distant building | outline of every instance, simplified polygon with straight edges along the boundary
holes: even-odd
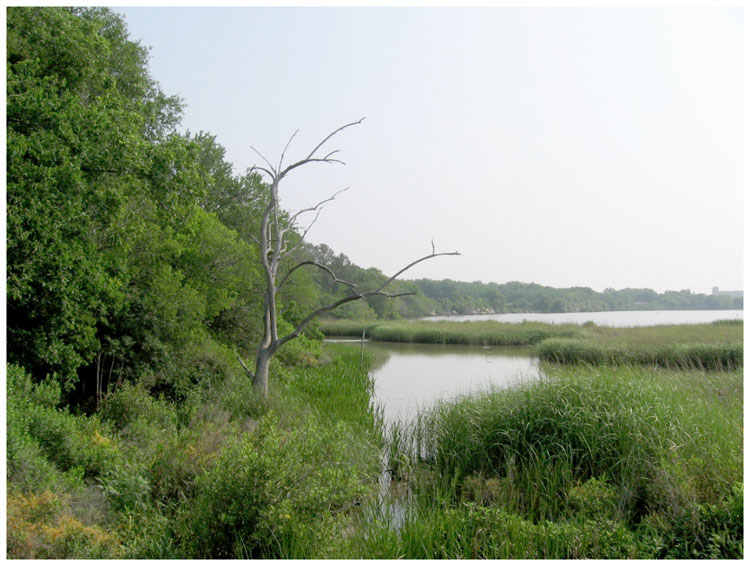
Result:
[[[738,297],[743,298],[744,293],[742,290],[736,291],[720,291],[718,287],[712,287],[712,296],[721,296]]]

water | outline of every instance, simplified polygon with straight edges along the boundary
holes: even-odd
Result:
[[[712,322],[718,320],[743,319],[743,310],[656,310],[654,311],[619,311],[564,313],[508,313],[489,315],[464,315],[427,317],[421,320],[482,321],[490,320],[513,323],[521,322],[525,320],[559,324],[565,323],[582,324],[588,321],[592,321],[600,326],[624,327],[647,326],[673,324],[695,324]]]
[[[364,348],[376,356],[371,370],[374,381],[373,401],[381,407],[386,424],[396,422],[408,422],[420,411],[428,409],[441,399],[446,400],[494,387],[508,387],[543,377],[537,359],[531,356],[531,348],[420,344],[407,344],[366,341]],[[592,320],[598,325],[621,326],[645,326],[663,324],[701,323],[727,319],[743,319],[743,311],[627,311],[621,312],[479,315],[458,317],[430,317],[430,320],[442,319],[459,320],[498,320],[506,322],[520,322],[525,319],[555,323],[584,323]],[[370,513],[373,519],[389,521],[394,529],[399,530],[405,520],[409,503],[409,485],[391,481],[384,454],[378,502],[365,512]],[[333,341],[360,343],[357,339],[334,340]]]
[[[530,349],[521,347],[496,347],[365,342],[365,349],[374,354],[375,359],[371,369],[375,385],[373,402],[381,407],[386,424],[397,422],[408,423],[419,411],[428,409],[440,399],[446,400],[493,387],[509,387],[522,382],[541,378],[538,361],[530,355]],[[393,482],[387,467],[387,448],[383,455],[377,502],[365,511],[375,520],[388,522],[394,530],[400,530],[406,518],[410,497],[409,486],[403,482]]]
[[[414,417],[419,410],[427,409],[440,399],[448,399],[491,387],[508,387],[525,381],[539,379],[540,373],[537,359],[531,357],[529,349],[519,348],[422,344],[407,344],[367,342],[365,348],[376,356],[371,371],[375,382],[374,401],[382,407],[386,421],[408,420]]]
[[[411,418],[421,409],[427,409],[440,399],[448,399],[490,387],[508,387],[541,376],[538,361],[531,357],[529,349],[520,348],[366,342],[366,349],[376,355],[372,371],[375,384],[374,401],[382,407],[386,421]],[[539,321],[559,324],[564,323],[582,324],[590,320],[601,326],[627,327],[672,324],[693,324],[732,319],[743,319],[743,310],[713,310],[709,311],[618,311],[575,313],[528,313],[439,317],[430,317],[425,320],[496,320],[504,322]],[[350,341],[360,343],[356,338]]]

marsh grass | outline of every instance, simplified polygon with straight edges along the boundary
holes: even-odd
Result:
[[[731,370],[743,366],[743,345],[739,343],[644,345],[601,344],[590,340],[548,339],[537,345],[535,352],[541,361],[563,364],[620,365],[644,365],[658,367],[684,369]]]
[[[321,322],[321,331],[327,336],[340,336],[361,337],[364,330],[366,338],[376,341],[497,346],[541,345],[540,354],[545,360],[566,363],[582,362],[587,363],[646,364],[685,368],[730,369],[742,366],[743,321],[718,321],[713,323],[621,328],[594,325],[550,324],[538,322],[504,323],[493,321],[405,321],[394,323],[379,323],[336,320]]]
[[[391,469],[410,481],[410,506],[402,525],[396,532],[376,523],[361,527],[366,534],[351,541],[362,556],[425,558],[737,558],[742,556],[742,372],[669,371],[637,367],[548,367],[546,380],[506,390],[490,391],[441,404],[409,425],[397,425],[390,437],[398,443],[390,452]]]
[[[555,325],[533,322],[525,322],[518,324],[501,323],[494,321],[468,322],[434,321],[407,321],[395,323],[360,323],[353,321],[322,321],[320,330],[327,336],[350,336],[361,337],[364,329],[367,339],[388,342],[409,342],[431,344],[494,345],[532,345],[549,338],[572,338],[584,336],[580,326],[572,325]]]

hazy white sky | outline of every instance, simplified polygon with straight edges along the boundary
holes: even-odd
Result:
[[[296,171],[282,187],[283,206],[292,210],[312,205],[344,187],[352,187],[327,206],[307,239],[327,244],[362,267],[376,266],[388,274],[429,251],[432,237],[440,251],[460,251],[463,256],[438,258],[406,274],[408,278],[535,282],[549,286],[642,287],[710,293],[711,287],[742,289],[742,9],[738,7],[468,8],[130,8],[114,8],[125,15],[132,37],[151,47],[151,72],[167,94],[179,94],[187,103],[183,128],[214,133],[239,173],[258,161],[251,144],[275,162],[292,132],[301,130],[288,153],[292,159],[302,157],[334,128],[366,115],[366,122],[335,137],[329,148],[338,149],[347,165],[318,165]]]

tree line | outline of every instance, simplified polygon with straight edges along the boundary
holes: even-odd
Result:
[[[305,347],[305,338],[317,337],[316,317],[342,305],[369,300],[385,318],[409,314],[384,305],[391,299],[415,293],[390,286],[398,275],[416,263],[456,252],[430,253],[392,276],[340,278],[319,258],[318,249],[303,242],[309,226],[301,223],[305,213],[314,213],[313,223],[324,201],[295,213],[280,209],[278,184],[291,171],[308,164],[341,162],[325,144],[338,132],[361,121],[335,129],[302,160],[284,163],[293,135],[276,167],[260,154],[265,164],[235,176],[223,149],[209,133],[179,132],[183,102],[162,92],[147,70],[148,49],[129,39],[123,18],[104,8],[10,8],[7,25],[7,264],[8,360],[40,379],[49,377],[62,385],[70,401],[98,407],[106,391],[127,381],[146,383],[153,392],[177,400],[197,381],[235,371],[239,362],[261,391],[267,392],[268,367],[277,353],[289,362]],[[255,372],[242,361],[247,356],[255,356]]]
[[[394,282],[394,289],[414,294],[397,301],[372,300],[349,305],[328,315],[332,318],[343,318],[363,320],[417,318],[433,315],[458,315],[536,312],[585,312],[631,310],[719,310],[743,308],[743,297],[718,296],[693,293],[689,290],[657,292],[653,290],[628,288],[617,290],[609,288],[600,293],[587,287],[556,288],[537,284],[513,281],[505,283],[466,282],[450,280],[415,279]],[[384,274],[375,268],[364,269],[354,264],[342,253],[337,254],[325,244],[315,246],[307,244],[308,255],[339,273],[342,278],[364,284],[385,280]],[[334,296],[341,291],[319,273],[315,279],[321,295]]]
[[[234,353],[250,353],[262,334],[263,280],[255,238],[268,197],[260,177],[252,171],[236,176],[212,134],[178,132],[183,102],[163,92],[147,70],[148,49],[129,39],[123,18],[106,8],[9,8],[7,15],[7,280],[8,362],[22,366],[39,379],[49,375],[63,385],[70,398],[89,404],[99,400],[108,386],[137,378],[147,379],[153,390],[177,398],[189,382],[235,362]],[[308,274],[301,272],[278,293],[279,324],[286,329],[298,322],[299,312],[318,303],[318,291]]]
[[[40,379],[50,376],[62,385],[70,400],[95,406],[107,389],[128,380],[142,379],[152,390],[176,399],[196,380],[223,372],[246,356],[257,356],[257,346],[268,334],[268,274],[263,270],[269,251],[261,252],[269,211],[278,222],[289,248],[275,268],[279,274],[290,273],[273,292],[275,336],[302,335],[302,345],[285,344],[280,359],[292,360],[307,338],[318,336],[314,322],[305,317],[338,302],[341,308],[325,312],[326,316],[360,319],[390,319],[483,312],[508,312],[682,308],[742,308],[742,299],[639,289],[597,292],[587,288],[555,289],[534,284],[412,280],[395,280],[375,268],[363,269],[327,246],[306,243],[293,215],[275,205],[272,184],[255,170],[235,175],[223,149],[209,133],[180,132],[182,101],[163,92],[148,70],[148,49],[129,38],[124,20],[110,9],[20,7],[7,10],[7,358]],[[355,288],[359,300],[344,300]]]

